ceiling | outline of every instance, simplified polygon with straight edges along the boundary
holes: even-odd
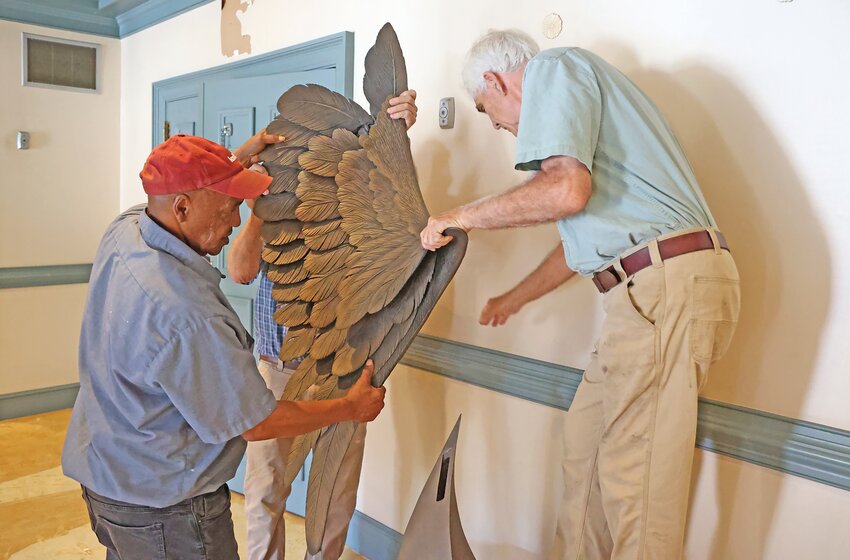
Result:
[[[213,0],[0,0],[0,18],[15,21],[99,35],[121,38]]]

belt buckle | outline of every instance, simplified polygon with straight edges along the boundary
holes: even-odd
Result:
[[[597,273],[593,276],[593,280],[598,289],[602,294],[607,293],[610,289],[619,284],[621,280],[617,274],[610,267]],[[608,285],[606,285],[606,280],[608,280]]]

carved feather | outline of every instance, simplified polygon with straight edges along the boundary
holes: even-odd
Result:
[[[370,110],[373,116],[376,116],[387,97],[396,97],[408,89],[405,60],[396,34],[389,22],[382,27],[377,36],[375,44],[367,53],[365,60],[364,93],[370,104]]]
[[[306,147],[293,147],[284,142],[270,145],[266,149],[261,152],[259,156],[266,165],[268,170],[270,165],[292,167],[298,167],[298,157],[306,151]]]
[[[349,256],[354,252],[355,248],[350,245],[345,244],[328,251],[314,251],[306,256],[304,265],[309,274],[318,275],[325,275],[343,269]]]
[[[340,300],[337,293],[323,300],[315,303],[314,302],[310,317],[310,325],[321,328],[333,324],[336,319],[336,310]]]
[[[343,422],[329,427],[319,438],[315,446],[312,465],[309,476],[306,509],[306,517],[314,522],[305,527],[308,552],[316,555],[321,549],[321,545],[324,535],[330,501],[339,470],[338,466],[341,462],[350,445],[358,426],[357,422]]]
[[[304,356],[312,345],[318,330],[318,329],[307,326],[303,327],[299,326],[294,326],[287,330],[280,352],[279,358],[284,361],[292,360]]]
[[[311,357],[305,357],[298,365],[290,377],[285,387],[281,398],[284,400],[294,400],[300,398],[307,389],[310,386],[317,380],[318,376],[316,369],[316,360]]]
[[[292,264],[279,266],[277,265],[269,265],[267,271],[267,276],[273,283],[280,284],[293,284],[301,281],[307,279],[307,272],[303,266],[303,260]]]
[[[301,325],[308,322],[312,304],[308,302],[294,301],[285,304],[281,306],[275,311],[274,316],[275,321],[281,324],[286,324],[293,327]]]
[[[297,220],[284,220],[275,222],[264,222],[260,228],[261,237],[268,245],[283,245],[294,241],[302,237],[302,223]]]
[[[278,102],[278,110],[283,118],[293,123],[314,131],[330,134],[336,129],[341,128],[351,131],[355,131],[362,127],[372,123],[372,117],[356,104],[345,97],[316,84],[294,86],[282,95]]]
[[[302,240],[296,240],[283,245],[277,245],[267,244],[262,253],[262,258],[266,263],[282,265],[293,263],[302,259],[307,255],[309,249]]]
[[[311,236],[322,235],[338,229],[340,228],[342,220],[339,219],[338,219],[315,223],[307,223],[303,225],[303,229],[305,236]]]
[[[317,136],[310,140],[308,151],[300,155],[298,161],[302,168],[317,175],[333,178],[337,174],[338,165],[342,158],[343,154],[347,151],[360,149],[360,145],[355,135],[346,129],[336,129],[331,137],[323,136]]]
[[[324,251],[338,247],[348,241],[348,235],[344,230],[338,229],[324,234],[313,236],[305,237],[305,243],[311,250],[318,251]]]
[[[298,185],[298,181],[299,169],[294,167],[276,164],[267,162],[263,164],[273,179],[268,189],[270,194],[279,194],[285,192],[295,192]]]
[[[340,201],[339,212],[343,218],[342,227],[347,233],[351,244],[358,246],[366,241],[379,237],[383,234],[383,226],[377,219],[372,204],[374,194],[370,187],[370,173],[375,167],[369,160],[365,150],[346,152],[339,166],[339,173],[336,178],[336,182],[339,188],[338,195]]]
[[[276,302],[285,303],[297,300],[305,282],[304,280],[291,284],[274,284],[272,290],[272,297]]]
[[[311,138],[315,136],[318,132],[296,124],[278,115],[266,128],[267,134],[280,135],[285,137],[284,145],[288,147],[299,147],[306,148]],[[261,155],[261,160],[267,159]]]
[[[283,482],[285,486],[290,486],[302,469],[304,462],[316,443],[322,431],[323,430],[316,430],[302,436],[298,436],[293,439],[287,459],[287,464]]]
[[[284,220],[291,220],[296,218],[296,210],[299,204],[298,199],[295,194],[286,192],[278,194],[262,196],[255,201],[253,212],[264,221],[272,222]]]
[[[333,328],[318,336],[311,350],[311,356],[317,359],[326,358],[335,353],[338,349],[342,347],[346,340],[347,333],[347,329],[337,329]]]

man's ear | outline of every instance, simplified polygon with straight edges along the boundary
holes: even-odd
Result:
[[[177,194],[172,201],[172,211],[175,218],[178,223],[184,223],[188,221],[191,208],[191,198],[185,194]]]
[[[492,71],[486,71],[483,75],[487,88],[492,88],[496,90],[499,94],[504,95],[506,94],[506,88],[505,84],[500,75]]]

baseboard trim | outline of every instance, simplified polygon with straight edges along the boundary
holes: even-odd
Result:
[[[88,283],[92,269],[92,263],[84,264],[56,265],[41,266],[0,268],[0,289],[21,288]]]
[[[69,408],[73,406],[79,389],[78,383],[64,385],[0,395],[0,420],[22,417]]]
[[[348,547],[370,560],[395,560],[398,555],[403,538],[402,534],[361,512],[356,510],[350,524],[346,543]]]

